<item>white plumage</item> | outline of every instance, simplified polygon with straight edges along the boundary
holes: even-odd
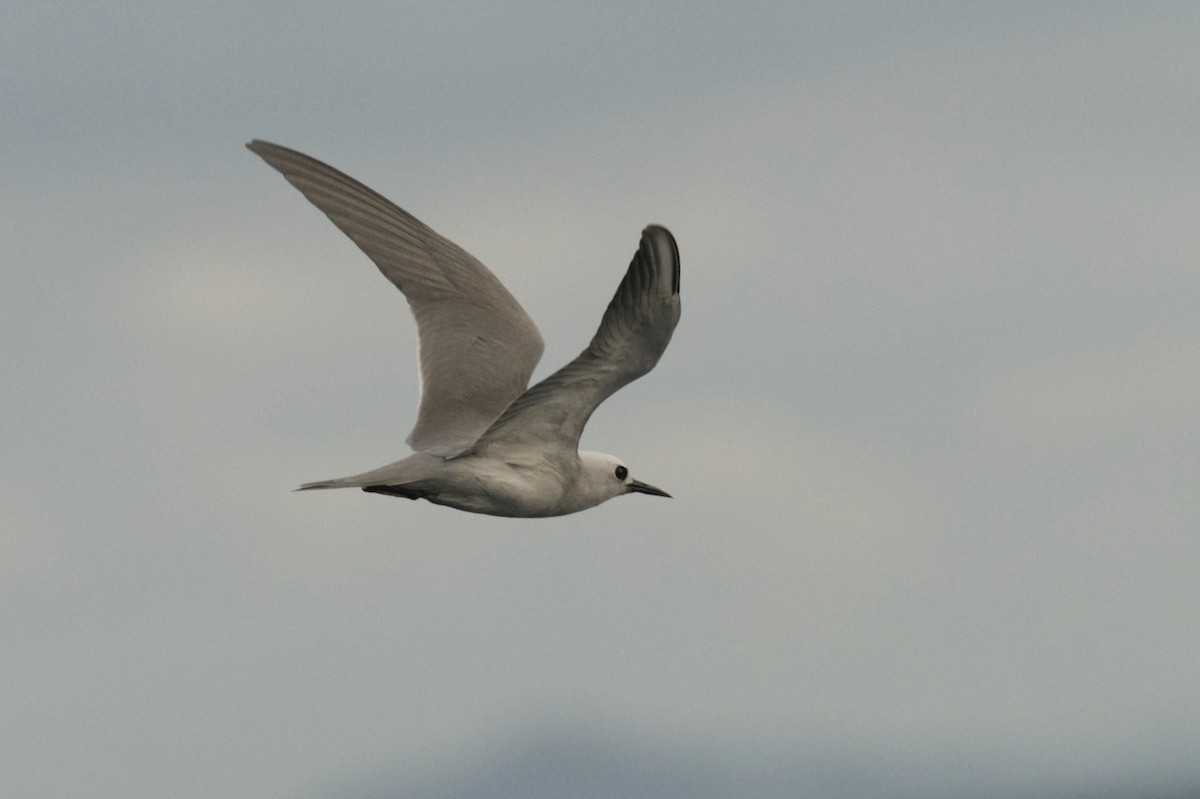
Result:
[[[678,247],[666,228],[651,225],[642,232],[641,243],[590,344],[576,359],[531,388],[527,383],[543,351],[543,337],[517,301],[482,263],[377,193],[328,165],[282,146],[256,140],[246,146],[281,173],[363,250],[407,299],[417,322],[421,394],[417,420],[407,440],[416,453],[402,460],[359,475],[305,484],[300,489],[349,487],[436,503],[472,512],[518,517],[555,516],[582,510],[619,495],[636,492],[669,497],[664,491],[632,478],[623,463],[612,455],[577,450],[581,432],[595,408],[614,392],[651,370],[664,352],[680,316]]]

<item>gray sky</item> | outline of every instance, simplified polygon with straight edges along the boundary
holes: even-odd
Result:
[[[652,754],[751,764],[828,750],[849,764],[975,789],[1200,780],[1200,490],[1200,223],[1200,13],[1193,4],[737,4],[608,6],[362,3],[335,10],[303,4],[65,4],[12,10],[0,32],[0,228],[5,288],[0,294],[0,480],[0,794],[63,797],[327,797],[370,786],[429,782],[520,759],[545,738],[632,741]],[[502,520],[353,492],[289,493],[300,482],[360,471],[401,457],[418,398],[413,327],[402,299],[340,232],[241,144],[255,136],[298,148],[361,179],[485,261],[523,303],[548,340],[539,378],[575,355],[591,336],[647,222],[670,226],[682,249],[684,316],[660,367],[602,406],[583,445],[615,453],[677,499],[627,498],[560,520]]]

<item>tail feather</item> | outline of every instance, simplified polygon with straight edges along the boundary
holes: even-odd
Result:
[[[301,491],[317,489],[344,488],[362,488],[370,486],[386,486],[393,487],[421,481],[435,474],[445,463],[444,459],[422,453],[418,453],[400,461],[361,474],[306,483],[294,490]]]
[[[303,491],[317,489],[344,488],[349,487],[357,487],[362,484],[355,478],[338,478],[313,482],[303,484],[294,490],[297,491]]]

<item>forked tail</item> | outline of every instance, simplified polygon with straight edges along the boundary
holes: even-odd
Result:
[[[349,487],[358,487],[362,484],[355,478],[352,477],[348,478],[340,478],[311,482],[303,484],[294,490],[301,491],[316,489],[342,488]]]
[[[441,469],[445,462],[442,458],[422,453],[418,453],[402,460],[361,474],[306,483],[294,490],[301,491],[317,489],[346,488],[360,488],[376,493],[386,493],[413,498],[427,493],[421,488],[410,484],[420,483],[434,475]]]
[[[383,494],[411,499],[418,499],[426,496],[426,492],[418,488],[401,485],[375,484],[364,485],[359,478],[340,478],[303,484],[294,491],[301,491],[319,489],[357,487],[366,492]]]

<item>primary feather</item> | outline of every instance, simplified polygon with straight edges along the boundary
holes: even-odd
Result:
[[[471,445],[526,387],[545,346],[536,325],[498,279],[477,259],[371,189],[322,162],[280,145],[257,140],[246,145],[293,184],[364,252],[407,299],[417,324],[421,383],[421,394],[417,420],[407,440],[415,450],[446,456],[458,454]]]

